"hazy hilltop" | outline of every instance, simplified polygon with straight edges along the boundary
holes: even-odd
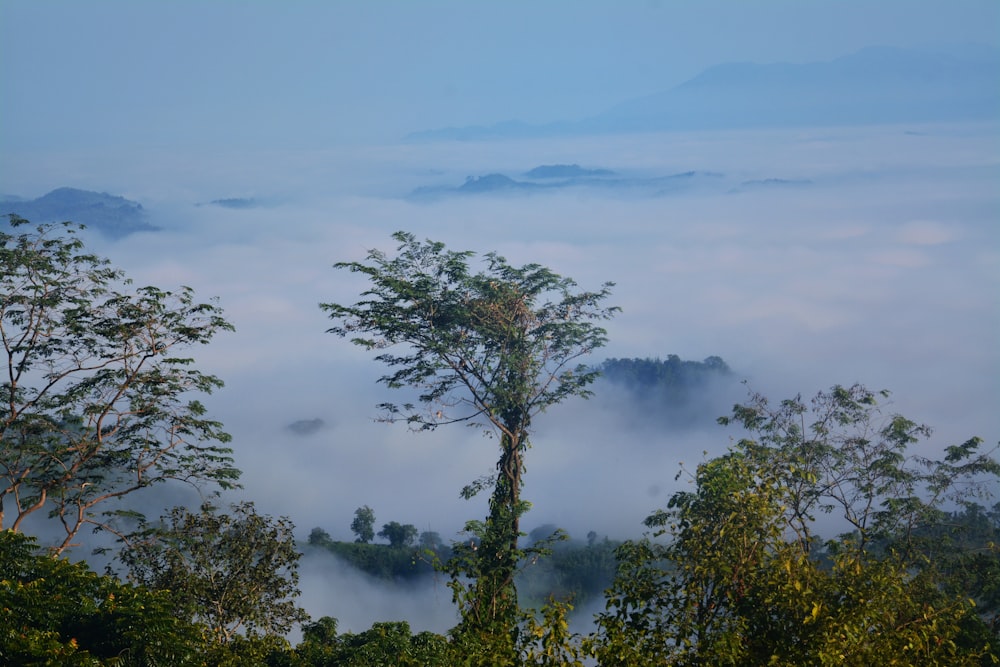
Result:
[[[430,199],[453,195],[465,196],[470,195],[553,192],[573,188],[586,188],[596,191],[626,193],[654,196],[694,190],[713,184],[722,194],[733,187],[722,178],[723,174],[712,172],[689,171],[658,176],[621,176],[612,170],[600,168],[583,168],[578,165],[540,165],[524,173],[522,181],[502,173],[488,173],[480,176],[470,175],[460,186],[442,185],[417,187],[409,196],[414,199]],[[770,179],[782,183],[782,179]]]
[[[525,172],[524,177],[532,179],[559,179],[589,177],[605,177],[614,176],[615,172],[609,169],[597,168],[584,168],[577,164],[558,164],[554,165],[541,165]]]
[[[486,127],[448,128],[412,133],[411,140],[456,140],[596,134],[675,130],[769,127],[796,125],[857,125],[886,123],[985,120],[995,119],[1000,113],[1000,49],[975,45],[928,51],[885,47],[870,47],[850,55],[826,62],[757,64],[749,62],[727,63],[709,68],[697,76],[665,92],[626,101],[595,116],[576,122],[563,121],[539,125],[510,121]]]
[[[111,238],[120,238],[132,233],[143,231],[154,231],[159,229],[148,222],[146,212],[140,203],[119,196],[67,187],[61,187],[35,199],[26,199],[14,196],[5,196],[0,202],[0,215],[15,214],[34,223],[73,221],[94,229]]]

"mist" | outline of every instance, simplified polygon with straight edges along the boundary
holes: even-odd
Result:
[[[428,631],[444,634],[458,623],[459,617],[451,598],[452,591],[446,586],[444,575],[419,581],[411,584],[399,584],[377,579],[359,571],[349,564],[343,562],[326,551],[306,548],[299,572],[303,581],[301,603],[304,608],[311,610],[335,610],[321,612],[338,618],[338,632],[360,633],[368,629],[376,622],[405,620],[409,622],[414,633]],[[314,612],[314,618],[319,617],[320,612]]]
[[[604,382],[591,400],[570,400],[536,418],[523,495],[534,504],[523,525],[557,524],[579,539],[591,531],[616,540],[639,536],[644,518],[686,482],[677,471],[723,452],[739,434],[714,422],[752,389],[777,400],[853,382],[893,391],[890,410],[935,427],[919,452],[931,455],[977,434],[991,447],[1000,439],[1000,119],[755,128],[461,141],[408,141],[407,131],[519,120],[541,123],[594,116],[621,102],[680,84],[708,66],[733,60],[806,62],[834,58],[875,43],[904,47],[940,42],[996,44],[996,3],[938,3],[922,13],[906,1],[863,10],[864,3],[779,3],[761,12],[741,3],[713,2],[709,12],[659,2],[617,15],[604,3],[549,3],[529,20],[494,3],[482,16],[463,4],[435,3],[423,13],[405,3],[391,4],[390,19],[360,3],[329,10],[305,3],[280,18],[273,41],[251,49],[270,28],[268,5],[157,3],[155,11],[102,2],[94,12],[53,2],[49,12],[4,2],[2,95],[11,109],[0,132],[0,193],[35,197],[62,185],[108,192],[140,202],[160,230],[112,241],[88,230],[87,242],[141,285],[192,286],[201,298],[217,297],[236,330],[193,352],[199,369],[219,375],[227,385],[203,402],[231,434],[244,489],[227,499],[251,499],[263,513],[291,517],[303,542],[315,526],[347,541],[355,508],[372,506],[378,527],[392,520],[459,540],[464,522],[486,515],[486,497],[460,500],[462,486],[495,470],[498,445],[479,431],[458,426],[420,433],[377,421],[376,404],[400,398],[377,381],[383,372],[371,355],[330,334],[320,302],[354,303],[367,284],[332,264],[363,259],[370,248],[393,251],[391,233],[401,229],[459,250],[496,251],[515,264],[538,262],[590,289],[614,281],[611,303],[623,311],[607,325],[609,344],[586,362],[613,357],[722,357],[733,370],[733,380],[708,386],[678,420]],[[302,565],[303,604],[313,616],[336,616],[342,630],[364,631],[373,621],[408,619],[415,630],[444,631],[455,619],[448,588],[433,581],[415,591],[376,582],[310,551]],[[610,170],[632,187],[591,185],[470,195],[451,192],[469,179],[500,173],[516,180],[542,164]],[[163,37],[147,42],[107,32],[137,20],[163,22]],[[691,186],[665,188],[648,184],[695,171]],[[423,43],[418,27],[445,21],[437,31],[438,49]],[[562,51],[553,44],[569,12],[575,29]],[[191,43],[192,52],[173,60],[165,43]],[[224,208],[211,202],[239,198],[256,202],[249,208]],[[30,67],[12,62],[36,40]],[[299,434],[288,425],[315,419],[317,428]],[[438,197],[414,197],[421,188],[441,188]]]
[[[376,525],[395,520],[457,540],[465,521],[486,515],[485,497],[463,502],[458,493],[465,484],[494,470],[497,444],[474,429],[452,427],[425,434],[378,422],[377,403],[398,398],[376,380],[383,371],[368,354],[329,334],[319,302],[352,302],[366,286],[358,277],[331,268],[336,261],[360,260],[371,247],[392,251],[391,232],[403,229],[458,249],[499,252],[515,263],[540,262],[588,288],[615,281],[612,300],[623,312],[607,325],[610,343],[590,360],[596,364],[608,357],[723,357],[739,379],[775,400],[853,382],[894,391],[892,409],[937,429],[927,454],[977,434],[994,444],[1000,432],[1000,340],[997,164],[994,127],[882,127],[659,135],[615,139],[382,147],[358,153],[187,155],[140,165],[91,157],[22,165],[39,179],[37,189],[73,180],[75,170],[86,170],[89,185],[107,184],[143,202],[162,232],[137,234],[113,243],[91,234],[91,242],[139,284],[190,285],[203,297],[217,296],[237,330],[194,352],[201,369],[221,375],[227,385],[206,402],[231,433],[245,491],[262,512],[292,517],[303,540],[313,526],[347,541],[354,509],[367,504],[376,511]],[[526,463],[527,529],[551,521],[579,538],[590,531],[619,540],[642,534],[642,520],[678,489],[678,469],[724,451],[736,435],[713,422],[746,394],[735,380],[702,396],[698,416],[680,428],[658,418],[656,404],[635,404],[609,384],[597,384],[594,399],[569,401],[538,417]],[[723,175],[713,190],[633,195],[584,188],[544,193],[411,200],[412,189],[424,183],[563,162],[664,176],[695,169]],[[334,615],[357,631],[372,620],[398,615],[422,619],[411,595],[349,576],[341,567],[309,557],[303,569],[304,602],[312,615]],[[243,211],[203,205],[233,195],[271,198],[275,203]],[[729,185],[775,178],[809,181],[805,186],[735,190]],[[440,585],[417,595],[445,597],[442,619],[449,618],[450,593]],[[297,435],[290,423],[322,419],[316,431]],[[367,604],[386,598],[395,601],[384,608]]]

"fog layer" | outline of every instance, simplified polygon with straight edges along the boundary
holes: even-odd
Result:
[[[331,268],[335,262],[361,260],[370,248],[392,251],[391,233],[401,229],[463,251],[498,252],[515,264],[539,262],[593,290],[611,280],[621,314],[607,325],[610,343],[591,360],[609,357],[723,357],[738,379],[775,400],[853,382],[894,391],[891,409],[937,428],[920,451],[932,454],[976,434],[995,444],[1000,435],[1000,130],[996,123],[878,125],[636,134],[567,139],[402,143],[407,131],[519,120],[537,123],[588,118],[689,81],[710,66],[733,61],[805,63],[827,61],[875,44],[910,49],[944,42],[997,44],[998,3],[983,2],[646,3],[627,6],[602,2],[502,3],[34,3],[0,2],[0,89],[5,105],[0,125],[0,193],[33,198],[61,186],[113,193],[140,202],[157,230],[114,241],[88,233],[88,241],[140,284],[193,286],[202,298],[217,296],[237,330],[194,352],[199,369],[220,375],[228,384],[205,402],[231,433],[244,491],[262,512],[292,517],[303,540],[315,526],[345,540],[356,507],[373,507],[377,527],[392,520],[456,539],[465,521],[484,517],[486,499],[459,500],[461,487],[494,470],[498,445],[476,430],[457,427],[419,434],[375,421],[377,404],[391,399],[372,356],[329,334],[319,302],[353,303],[367,286],[361,278]],[[694,398],[685,420],[663,419],[664,407],[601,384],[591,402],[569,401],[536,418],[523,495],[534,505],[524,527],[553,523],[578,536],[633,537],[679,486],[677,470],[723,451],[737,434],[713,422],[745,394],[735,381],[714,385]],[[379,597],[378,586],[312,554],[303,563],[304,602],[311,614],[341,617],[343,629],[361,630],[375,620],[409,617],[416,629],[445,630],[453,619],[449,593],[439,584],[402,597]],[[534,168],[569,164],[604,180],[553,187],[520,187]],[[157,498],[142,500],[155,515]]]

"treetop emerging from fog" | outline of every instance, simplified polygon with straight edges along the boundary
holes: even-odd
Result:
[[[382,403],[388,421],[404,420],[417,429],[432,429],[442,424],[458,422],[485,426],[498,437],[501,450],[487,522],[466,524],[479,548],[468,550],[458,549],[451,563],[456,600],[462,609],[462,630],[497,638],[510,637],[519,615],[513,574],[525,554],[518,546],[520,516],[529,508],[521,498],[524,452],[528,448],[531,419],[546,408],[574,395],[587,397],[599,371],[578,362],[580,358],[606,343],[606,331],[594,322],[611,318],[619,309],[602,305],[613,284],[605,283],[597,292],[577,291],[577,283],[535,263],[516,268],[494,252],[484,256],[484,268],[477,272],[470,265],[473,252],[447,250],[442,242],[419,241],[411,234],[399,231],[393,236],[399,243],[395,257],[373,249],[365,262],[341,262],[334,266],[366,275],[372,284],[355,305],[321,304],[338,324],[328,330],[368,349],[381,350],[376,358],[391,369],[380,380],[391,388],[416,387],[420,403]],[[470,497],[486,485],[482,479],[464,488],[463,496]]]
[[[446,250],[444,243],[418,240],[411,234],[399,231],[393,236],[400,244],[394,258],[377,249],[369,251],[366,262],[341,262],[334,266],[368,276],[372,285],[353,306],[330,303],[320,305],[338,324],[328,330],[370,350],[384,350],[401,344],[410,348],[402,353],[383,351],[376,358],[393,370],[379,380],[392,388],[411,386],[420,389],[421,408],[412,404],[381,404],[392,421],[401,418],[422,429],[458,421],[488,421],[499,429],[515,404],[522,417],[516,428],[527,428],[530,416],[572,395],[589,395],[588,385],[595,380],[599,372],[576,361],[606,343],[606,331],[593,322],[610,318],[620,309],[602,305],[614,283],[604,283],[598,291],[575,291],[577,283],[535,263],[516,268],[494,252],[484,256],[484,270],[476,273],[469,263],[475,252]]]

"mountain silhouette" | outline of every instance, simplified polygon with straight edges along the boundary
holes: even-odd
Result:
[[[35,199],[25,199],[17,197],[5,197],[0,203],[0,215],[15,214],[34,223],[41,223],[70,221],[83,224],[111,238],[121,238],[133,233],[143,231],[155,231],[159,228],[148,223],[146,213],[141,204],[119,196],[66,187],[61,187]]]
[[[595,116],[576,122],[556,122],[539,125],[510,121],[487,127],[450,128],[413,133],[410,140],[472,140],[703,129],[736,129],[741,128],[994,120],[1000,116],[1000,50],[987,47],[967,46],[934,51],[875,46],[828,62],[759,64],[751,63],[728,63],[713,67],[668,91],[623,102]]]

